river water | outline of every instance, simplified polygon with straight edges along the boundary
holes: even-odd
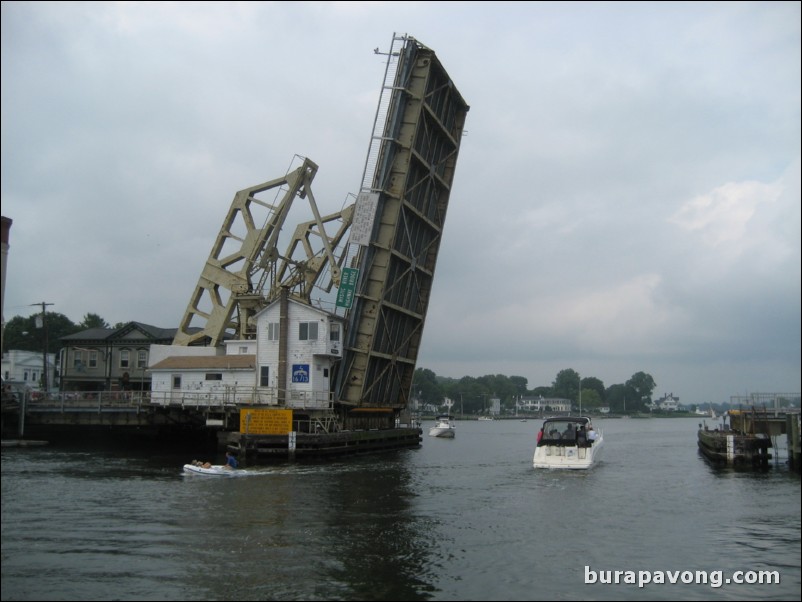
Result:
[[[91,447],[3,448],[2,453],[2,600],[798,600],[801,586],[800,477],[781,462],[759,473],[713,468],[696,452],[696,419],[598,419],[606,440],[603,462],[590,472],[569,473],[534,470],[531,463],[539,420],[505,421],[458,421],[456,439],[446,440],[423,436],[422,448],[322,462],[279,462],[266,466],[249,466],[241,477],[183,476],[181,468],[195,452]]]

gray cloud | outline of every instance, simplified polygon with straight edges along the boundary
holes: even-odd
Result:
[[[360,182],[384,65],[372,48],[387,48],[392,32],[410,33],[435,50],[470,106],[419,364],[449,377],[495,373],[525,375],[531,387],[548,384],[567,366],[614,385],[642,369],[685,401],[722,401],[746,391],[800,391],[800,9],[797,3],[644,4],[468,3],[455,10],[452,3],[9,3],[2,4],[2,213],[13,219],[5,304],[6,317],[30,314],[29,304],[44,300],[76,322],[91,311],[111,322],[137,320],[164,327],[177,326],[235,191],[283,175],[297,153],[321,165],[314,187],[322,212],[337,210]]]

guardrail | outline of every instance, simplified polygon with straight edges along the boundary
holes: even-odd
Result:
[[[251,388],[236,388],[232,387],[225,390],[210,392],[186,392],[178,391],[162,392],[140,391],[107,391],[65,392],[46,396],[30,395],[24,402],[27,411],[74,411],[90,409],[105,410],[121,410],[126,409],[138,411],[144,407],[160,406],[165,407],[176,407],[232,409],[241,406],[265,406],[278,408],[328,410],[332,409],[333,401],[328,391],[285,391],[284,403],[280,402],[279,391],[275,389],[263,390]]]

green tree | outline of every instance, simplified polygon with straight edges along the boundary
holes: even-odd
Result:
[[[656,387],[656,383],[651,375],[641,371],[633,375],[625,384],[633,389],[637,395],[637,400],[632,400],[638,402],[638,410],[644,410],[647,402],[651,400],[652,393]]]
[[[640,411],[641,407],[640,400],[635,390],[630,386],[623,384],[616,384],[609,387],[606,391],[606,402],[614,413],[624,413],[636,411]]]
[[[494,397],[500,399],[502,408],[512,409],[514,406],[514,400],[520,392],[525,392],[527,380],[523,377],[509,377],[505,375],[497,374],[482,376],[477,379],[485,389],[484,393],[487,399]],[[486,407],[489,408],[489,403]]]
[[[431,403],[439,405],[442,401],[443,395],[443,391],[434,372],[428,369],[417,368],[414,374],[412,390],[412,396],[418,398],[424,403]]]
[[[458,380],[450,382],[445,391],[445,395],[452,399],[455,403],[455,408],[461,408],[465,414],[478,414],[482,411],[485,401],[486,396],[490,393],[484,385],[475,377],[465,376]]]
[[[510,383],[515,387],[515,394],[522,396],[526,394],[528,385],[528,379],[524,377],[520,376],[509,376]]]
[[[578,397],[580,382],[580,375],[574,370],[569,368],[560,371],[552,385],[552,392],[554,397],[568,399],[573,401],[577,401]]]
[[[583,381],[582,398],[581,396],[582,409],[589,408],[599,408],[602,404],[602,399],[598,392],[594,389],[588,388],[585,387],[585,383]]]
[[[554,396],[553,393],[552,387],[542,386],[537,386],[529,393],[535,397],[540,396],[544,398],[549,398]]]
[[[600,405],[605,401],[605,389],[603,381],[595,377],[582,378],[583,399],[583,403],[585,398],[585,390],[589,389],[595,391],[598,396]]]
[[[16,316],[7,322],[3,335],[4,351],[15,350],[42,352],[45,345],[45,333],[47,337],[47,353],[57,353],[61,347],[61,338],[79,331],[81,328],[77,326],[64,315],[56,312],[46,312],[45,317],[45,329],[37,325],[37,318],[41,317],[41,313],[35,313],[27,317]]]
[[[109,328],[109,325],[100,315],[92,313],[86,313],[82,321],[79,326],[83,329],[104,328]]]

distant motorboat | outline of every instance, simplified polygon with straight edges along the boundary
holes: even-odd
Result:
[[[451,416],[447,415],[441,415],[436,417],[436,422],[434,426],[429,429],[429,435],[434,437],[445,438],[455,438],[455,426],[452,421]]]
[[[542,434],[538,434],[538,440],[533,459],[533,468],[585,470],[592,468],[598,463],[604,443],[603,434],[593,428],[588,417],[569,417],[548,418],[543,422]]]
[[[480,416],[478,419],[478,421],[493,421],[494,419],[493,417],[489,416]]]

